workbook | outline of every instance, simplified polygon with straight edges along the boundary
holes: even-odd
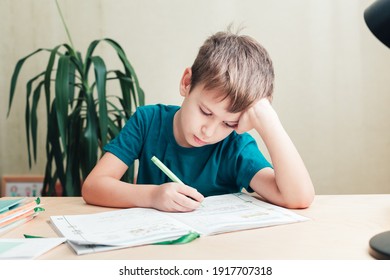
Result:
[[[150,244],[162,244],[173,243],[186,237],[198,237],[236,231],[307,221],[307,218],[297,214],[290,210],[270,204],[245,193],[235,193],[208,197],[203,200],[201,207],[192,212],[178,213],[169,213],[147,208],[135,208],[107,211],[95,214],[53,216],[49,218],[59,234],[66,238],[69,244],[78,255],[96,252]]]

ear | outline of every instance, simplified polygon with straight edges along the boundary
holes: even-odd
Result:
[[[181,79],[180,84],[180,92],[181,96],[186,97],[188,96],[190,92],[191,84],[192,71],[190,67],[186,68]]]

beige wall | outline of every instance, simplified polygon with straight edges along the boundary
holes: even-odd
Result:
[[[181,99],[178,92],[179,79],[185,67],[190,66],[200,45],[207,36],[226,27],[230,22],[247,27],[243,32],[257,38],[269,51],[275,64],[276,82],[274,105],[283,123],[299,150],[310,172],[318,194],[371,193],[390,193],[390,63],[390,50],[374,38],[365,25],[362,13],[372,0],[306,0],[284,1],[260,0],[92,0],[60,0],[76,48],[83,52],[92,40],[107,37],[117,40],[124,48],[137,72],[148,103],[162,103],[181,104]],[[2,100],[0,104],[0,176],[14,174],[43,174],[45,155],[43,143],[45,133],[44,121],[40,128],[41,133],[38,163],[30,171],[27,164],[24,128],[24,84],[27,78],[39,71],[46,61],[46,56],[30,61],[22,72],[23,83],[19,84],[14,106],[10,117],[6,119],[10,78],[16,61],[39,47],[53,47],[67,40],[53,0],[0,0],[0,34],[1,38],[0,89]]]

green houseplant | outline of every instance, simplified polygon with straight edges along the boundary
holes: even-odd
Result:
[[[42,93],[46,111],[47,120],[46,153],[47,160],[45,169],[42,195],[51,196],[58,195],[55,188],[60,182],[62,196],[77,196],[81,195],[82,182],[98,161],[104,145],[118,134],[125,122],[134,112],[137,106],[144,105],[144,94],[139,84],[136,74],[125,53],[121,46],[113,40],[108,38],[91,42],[84,57],[73,46],[72,40],[58,4],[56,0],[57,7],[69,40],[70,44],[61,44],[51,49],[41,48],[22,58],[16,64],[11,80],[8,110],[7,116],[10,114],[18,77],[22,67],[26,60],[40,52],[48,52],[49,56],[46,68],[32,77],[26,84],[26,97],[25,120],[28,160],[31,169],[33,159],[36,163],[37,149],[37,130],[38,124],[37,109]],[[95,54],[96,47],[102,43],[106,43],[115,51],[124,70],[108,70],[102,57]],[[106,85],[117,81],[120,94],[107,95]],[[134,169],[130,167],[123,180],[133,180]]]

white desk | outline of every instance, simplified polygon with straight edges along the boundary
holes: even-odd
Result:
[[[311,219],[310,221],[298,223],[223,234],[199,238],[190,243],[181,245],[151,245],[78,256],[66,243],[41,256],[39,259],[55,259],[59,260],[74,259],[106,259],[117,260],[122,259],[153,260],[159,259],[164,260],[211,260],[240,259],[295,260],[342,260],[373,259],[369,253],[369,241],[372,236],[384,231],[390,230],[390,194],[383,195],[320,195],[316,197],[311,207],[307,209],[294,211]],[[79,197],[43,197],[41,200],[46,211],[41,213],[33,220],[1,236],[1,238],[23,238],[23,234],[51,237],[56,237],[57,235],[48,222],[50,216],[101,212],[112,209],[88,205]]]

